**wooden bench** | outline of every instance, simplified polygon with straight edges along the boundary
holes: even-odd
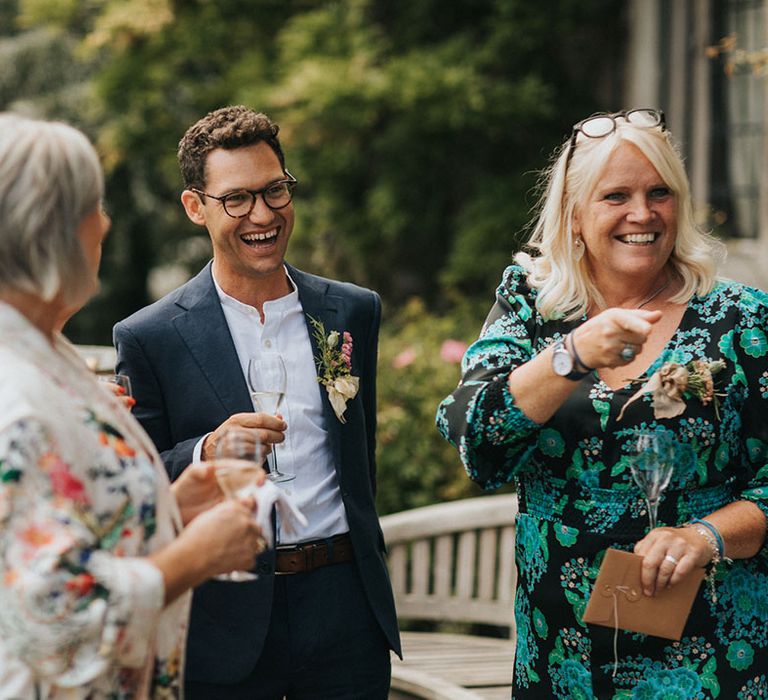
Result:
[[[383,517],[381,521],[389,553],[389,565],[399,618],[403,620],[423,620],[488,624],[500,627],[508,633],[505,638],[443,632],[402,632],[404,660],[393,657],[391,698],[425,698],[449,700],[509,699],[511,691],[515,633],[513,609],[516,574],[514,559],[515,518],[517,511],[516,495],[494,495],[429,506]]]

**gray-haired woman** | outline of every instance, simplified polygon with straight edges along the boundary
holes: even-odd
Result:
[[[216,574],[251,566],[263,543],[249,503],[222,501],[210,465],[191,468],[172,488],[151,442],[117,397],[102,390],[67,341],[57,331],[62,319],[95,294],[102,244],[111,223],[102,210],[103,178],[97,155],[85,136],[70,126],[4,114],[0,116],[0,577],[0,695],[11,698],[179,697],[190,588]]]
[[[768,385],[768,296],[763,292],[715,278],[715,242],[694,223],[687,176],[659,111],[643,109],[594,116],[576,124],[546,175],[546,188],[531,240],[534,257],[522,253],[506,271],[480,339],[467,350],[461,384],[440,406],[437,426],[458,449],[470,477],[489,489],[515,479],[520,502],[516,549],[519,578],[516,601],[517,641],[514,698],[652,698],[757,697],[768,693],[768,559],[764,545],[768,507]],[[606,548],[626,549],[642,556],[642,586],[646,595],[676,584],[694,569],[709,566],[710,585],[702,586],[680,641],[620,632],[615,659],[612,629],[586,625],[581,619]],[[659,526],[649,531],[646,504],[630,473],[641,429],[675,446],[674,471],[659,508]],[[635,398],[638,376],[649,391]]]

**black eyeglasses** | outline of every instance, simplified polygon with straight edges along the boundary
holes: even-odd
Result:
[[[200,195],[216,199],[222,203],[225,213],[233,218],[244,218],[250,214],[256,203],[257,197],[261,195],[267,207],[273,210],[278,210],[287,206],[292,200],[292,193],[298,182],[286,169],[287,179],[276,181],[259,190],[238,190],[219,196],[211,194],[195,188],[190,188],[190,190]]]
[[[638,108],[640,109],[625,110],[613,113],[598,113],[586,118],[573,126],[565,168],[566,173],[576,147],[578,134],[580,133],[589,138],[602,138],[613,133],[617,127],[617,119],[622,119],[626,122],[638,127],[647,128],[661,127],[662,132],[666,130],[665,117],[663,111],[649,108]]]

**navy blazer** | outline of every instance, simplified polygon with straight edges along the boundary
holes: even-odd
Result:
[[[251,399],[213,281],[210,262],[197,276],[170,294],[115,325],[114,330],[118,372],[130,375],[136,403],[134,412],[161,454],[171,479],[175,479],[192,460],[193,449],[200,438],[223,423],[231,414],[253,411]],[[384,541],[375,507],[376,473],[375,451],[377,346],[381,307],[378,295],[367,289],[310,275],[287,265],[305,314],[324,322],[326,330],[348,331],[353,335],[352,373],[360,377],[360,391],[347,405],[344,425],[336,418],[324,387],[318,383],[335,466],[359,571],[370,605],[391,648],[401,654],[394,602],[386,564]],[[259,558],[256,581],[239,583],[208,581],[194,591],[187,656],[187,679],[211,683],[230,683],[246,677],[258,660],[269,624],[273,592],[274,552],[267,552]],[[314,354],[318,352],[311,328],[307,322]]]

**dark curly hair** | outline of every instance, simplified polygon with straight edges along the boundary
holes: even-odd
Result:
[[[211,112],[191,126],[180,140],[177,154],[185,187],[205,189],[205,167],[207,156],[210,152],[218,148],[231,149],[255,144],[264,141],[269,145],[278,157],[281,167],[285,170],[284,154],[278,138],[279,127],[266,115],[241,105],[224,107]]]

